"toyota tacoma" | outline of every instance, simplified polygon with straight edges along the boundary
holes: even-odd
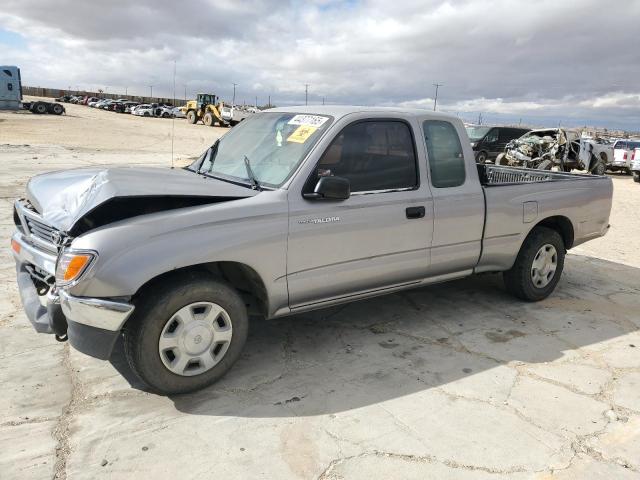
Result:
[[[552,293],[561,277],[566,250],[608,232],[613,186],[608,177],[490,165],[477,165],[463,123],[455,117],[421,110],[326,106],[278,108],[255,114],[217,140],[197,161],[184,169],[154,168],[80,169],[43,174],[29,180],[24,198],[15,201],[14,218],[17,229],[11,239],[20,294],[27,317],[38,332],[51,333],[88,355],[109,360],[120,335],[131,370],[154,392],[173,394],[201,389],[223,376],[239,357],[247,336],[249,314],[270,319],[485,272],[502,272],[506,290],[524,301],[540,301]]]

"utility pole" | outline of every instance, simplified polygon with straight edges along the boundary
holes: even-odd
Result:
[[[153,96],[153,85],[149,85],[150,91],[150,98],[154,97]]]
[[[482,114],[480,111],[478,118],[478,125],[482,125]]]
[[[305,105],[308,105],[308,90],[309,84],[305,84]]]
[[[128,87],[125,87],[125,96],[128,96]]]
[[[233,83],[233,94],[232,105],[235,106],[236,90],[236,86],[239,84]]]
[[[187,100],[187,87],[188,86],[184,85],[184,99],[186,103]]]
[[[268,108],[271,108],[271,104],[270,95],[268,95]]]
[[[438,94],[438,90],[440,86],[443,86],[443,84],[435,83],[432,85],[435,86],[435,94],[433,110],[436,111]]]
[[[255,100],[255,107],[257,110],[258,106],[258,98],[256,95]]]
[[[322,100],[322,104],[324,107],[325,103],[325,98],[323,95]]]

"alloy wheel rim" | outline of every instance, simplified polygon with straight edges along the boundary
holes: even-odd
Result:
[[[558,256],[556,248],[550,244],[545,244],[537,252],[532,263],[531,272],[531,278],[535,287],[540,288],[546,287],[554,277],[558,264]]]
[[[230,345],[233,333],[232,324],[230,317],[226,310],[218,304],[211,302],[196,302],[185,306],[173,314],[165,324],[160,335],[158,346],[159,355],[165,367],[173,373],[182,376],[191,376],[198,375],[210,370],[223,359]]]

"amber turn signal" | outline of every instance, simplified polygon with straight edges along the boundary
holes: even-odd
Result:
[[[11,242],[12,250],[17,254],[19,254],[21,250],[21,245],[14,239],[12,239]]]
[[[70,281],[77,277],[87,264],[91,258],[87,255],[77,255],[72,258],[68,265],[66,270],[64,274],[64,281]]]
[[[71,252],[67,251],[62,254],[58,261],[56,272],[56,281],[58,285],[64,285],[72,282],[78,280],[87,269],[95,257],[94,253],[84,252]]]

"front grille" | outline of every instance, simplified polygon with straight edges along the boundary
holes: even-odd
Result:
[[[29,230],[31,234],[47,242],[49,242],[55,245],[54,231],[57,237],[57,231],[52,227],[43,222],[27,216],[25,217],[27,229]]]
[[[33,244],[43,249],[53,253],[57,253],[60,234],[54,227],[45,222],[29,201],[23,199],[16,202],[15,219],[18,220],[17,225],[20,231],[30,239]]]

